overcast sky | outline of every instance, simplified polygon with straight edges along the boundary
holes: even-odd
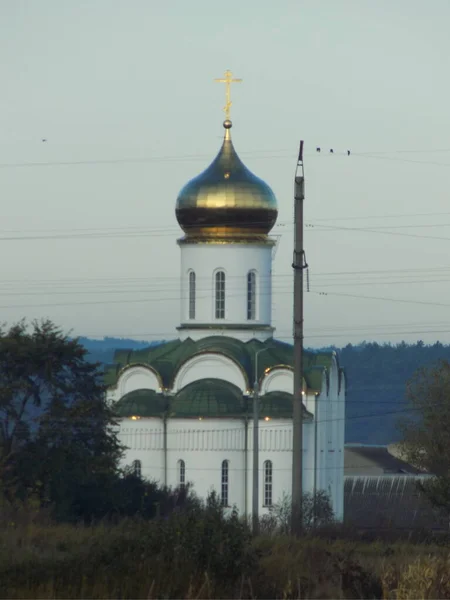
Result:
[[[251,170],[270,184],[279,201],[278,224],[272,232],[280,237],[274,267],[273,315],[278,337],[290,340],[292,311],[293,178],[299,139],[304,139],[307,183],[305,244],[310,271],[310,292],[305,295],[305,344],[313,346],[370,340],[450,341],[450,87],[448,74],[450,5],[448,0],[282,0],[274,1],[154,0],[1,0],[0,5],[0,120],[0,178],[1,218],[0,311],[4,321],[45,316],[81,336],[121,335],[145,339],[172,338],[179,320],[179,231],[173,210],[180,187],[210,164],[221,144],[224,88],[212,80],[228,69],[245,81],[232,90],[233,140],[238,153]]]

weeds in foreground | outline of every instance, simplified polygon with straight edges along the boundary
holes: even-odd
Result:
[[[193,504],[188,510],[174,512],[167,517],[153,520],[125,519],[116,524],[101,523],[94,526],[55,524],[35,517],[16,522],[3,522],[0,526],[0,597],[13,599],[50,598],[185,598],[243,598],[254,599],[277,598],[289,599],[304,598],[383,598],[387,600],[402,600],[417,598],[450,598],[450,555],[446,546],[377,541],[365,542],[339,530],[313,531],[298,539],[274,532],[253,539],[245,522],[235,513],[225,515],[216,497],[211,496],[206,503]]]

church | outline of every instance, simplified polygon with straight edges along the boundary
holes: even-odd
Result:
[[[176,201],[175,216],[183,233],[178,242],[181,264],[180,297],[180,322],[173,340],[138,351],[116,350],[113,364],[106,368],[107,398],[120,418],[119,440],[127,447],[123,463],[145,478],[173,487],[191,484],[195,493],[204,498],[214,489],[224,506],[237,508],[241,515],[251,515],[253,499],[253,408],[256,401],[259,445],[257,455],[259,488],[256,496],[259,515],[266,513],[292,489],[293,346],[276,339],[272,319],[272,266],[275,241],[269,234],[277,219],[277,199],[269,185],[250,171],[239,158],[232,141],[229,90],[231,75],[227,70],[224,81],[227,85],[223,143],[216,157],[204,171],[183,186]],[[303,368],[303,491],[313,493],[322,489],[329,495],[336,518],[343,519],[344,475],[345,378],[335,353],[318,353],[305,351]]]

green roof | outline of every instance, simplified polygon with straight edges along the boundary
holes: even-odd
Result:
[[[130,392],[124,396],[115,404],[114,409],[118,416],[124,418],[135,416],[144,417],[159,417],[168,416],[178,418],[218,418],[222,417],[235,418],[251,417],[253,408],[252,399],[244,396],[238,387],[224,380],[207,378],[189,384],[179,391],[176,395],[171,397],[155,391],[146,389],[141,389]],[[274,391],[260,397],[260,416],[274,418],[292,418],[292,395],[285,392]],[[311,416],[304,407],[304,415],[306,419]]]
[[[254,339],[248,342],[244,342],[228,336],[209,336],[196,341],[189,338],[182,341],[178,339],[155,346],[135,351],[127,350],[117,350],[114,356],[114,364],[107,367],[105,374],[105,382],[109,387],[116,383],[122,369],[135,364],[142,364],[150,366],[159,374],[165,387],[171,389],[176,374],[181,365],[194,355],[205,352],[217,352],[229,357],[242,367],[251,388],[255,378],[255,358],[258,351],[267,348],[267,350],[258,354],[258,381],[262,378],[265,370],[283,366],[293,367],[293,345],[271,338],[263,342]],[[322,374],[324,369],[328,369],[332,362],[333,353],[317,353],[304,351],[304,379],[308,388],[315,391],[321,391]]]
[[[139,416],[144,417],[158,417],[163,416],[167,409],[167,399],[161,394],[159,394],[153,390],[145,389],[138,389],[124,395],[114,406],[114,410],[118,416],[123,417]]]
[[[171,416],[176,417],[242,417],[246,411],[245,401],[241,391],[238,387],[224,380],[208,378],[206,379],[198,380],[186,386],[177,393],[171,404]]]
[[[286,392],[278,391],[272,391],[260,397],[260,414],[261,418],[267,417],[272,418],[288,419],[293,417],[293,395]],[[307,418],[312,416],[303,405],[303,416]]]

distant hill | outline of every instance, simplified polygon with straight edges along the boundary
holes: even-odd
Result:
[[[85,337],[79,337],[78,340],[88,351],[88,358],[93,362],[99,362],[105,364],[112,363],[115,350],[122,349],[128,349],[132,350],[139,349],[161,344],[164,340],[148,342],[132,340],[133,339],[122,338],[106,337],[100,340],[98,339],[92,339]]]
[[[444,345],[438,342],[430,347],[419,341],[415,344],[400,343],[396,345],[371,343],[364,342],[357,345],[348,344],[344,347],[327,347],[326,350],[333,350],[337,352],[340,364],[345,369],[347,380],[346,443],[382,444],[383,445],[398,441],[397,421],[408,408],[405,402],[405,387],[407,382],[418,368],[430,365],[442,359],[450,361],[450,345]],[[107,337],[102,340],[93,340],[85,337],[79,339],[89,352],[89,359],[96,362],[111,363],[115,350],[121,348],[138,349],[162,343],[164,341],[145,342],[127,339]]]

